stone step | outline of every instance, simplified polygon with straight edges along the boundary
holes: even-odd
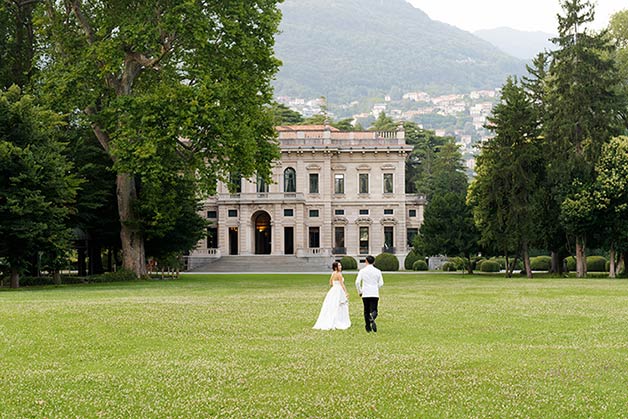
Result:
[[[224,256],[218,259],[204,258],[193,258],[188,261],[189,272],[324,272],[330,270],[333,259],[329,257],[302,257],[278,255],[279,256],[267,255],[255,255],[253,256]]]

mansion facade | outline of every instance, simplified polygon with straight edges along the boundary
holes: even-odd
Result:
[[[204,212],[210,223],[208,235],[189,256],[189,265],[200,264],[202,260],[230,255],[292,255],[298,258],[322,258],[329,262],[348,254],[361,262],[366,255],[387,252],[396,255],[402,264],[409,250],[409,244],[423,222],[424,196],[405,193],[405,162],[413,147],[406,144],[403,128],[390,132],[342,132],[329,126],[277,126],[281,157],[272,168],[272,184],[267,184],[259,179],[236,179],[236,189],[230,192],[226,184],[220,183],[216,194],[204,202]]]

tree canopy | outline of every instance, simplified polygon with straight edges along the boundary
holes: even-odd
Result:
[[[166,5],[157,0],[138,3],[118,2],[96,3],[77,0],[63,3],[47,0],[44,28],[47,62],[44,81],[49,96],[62,97],[70,110],[78,110],[82,119],[90,124],[102,147],[112,159],[116,176],[124,267],[141,276],[145,271],[143,222],[137,209],[143,191],[167,189],[181,173],[179,167],[194,171],[203,191],[214,192],[217,179],[226,179],[229,173],[236,171],[246,177],[257,174],[268,179],[272,161],[278,156],[272,110],[266,105],[272,101],[271,81],[280,64],[273,56],[274,37],[280,18],[276,0],[268,0],[245,4],[227,3],[215,0],[203,3],[178,1]]]

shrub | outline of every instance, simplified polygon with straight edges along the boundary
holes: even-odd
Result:
[[[404,264],[404,269],[407,270],[412,270],[413,268],[414,263],[418,260],[422,260],[423,258],[412,250],[408,254],[405,259]]]
[[[89,282],[100,283],[115,282],[119,282],[132,281],[137,279],[137,278],[134,272],[125,269],[121,269],[115,272],[107,272],[101,275],[97,275],[89,277],[88,280]]]
[[[374,266],[383,271],[399,271],[399,261],[395,255],[388,253],[382,253],[377,255],[375,259]]]
[[[500,270],[500,266],[498,262],[491,260],[487,260],[482,263],[480,268],[481,272],[499,272]]]
[[[467,267],[468,261],[465,259],[461,257],[452,257],[454,258],[450,258],[448,262],[452,263],[454,266],[455,270],[463,270]]]
[[[565,258],[566,266],[568,272],[571,271],[576,271],[576,258],[572,256],[568,256],[570,257]]]
[[[412,269],[415,271],[426,271],[428,270],[428,266],[426,262],[423,260],[416,260],[412,266]]]
[[[357,269],[358,265],[356,260],[353,257],[349,256],[343,256],[340,261],[343,270],[353,270]]]
[[[590,256],[586,257],[586,261],[587,271],[592,272],[605,272],[606,263],[606,259],[602,256]]]
[[[447,272],[454,272],[457,270],[455,264],[451,262],[446,262],[442,265],[441,269],[442,271]]]
[[[551,257],[549,256],[538,256],[530,258],[530,261],[531,269],[537,271],[549,271],[551,268]]]
[[[605,271],[608,272],[610,272],[610,261],[609,259],[606,263],[605,267]],[[615,268],[617,271],[617,266]]]
[[[481,267],[482,263],[486,261],[486,259],[482,258],[480,258],[475,261],[475,270],[481,270]]]

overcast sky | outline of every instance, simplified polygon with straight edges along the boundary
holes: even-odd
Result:
[[[481,29],[490,29],[505,26],[520,30],[531,31],[541,31],[555,34],[557,26],[556,14],[560,11],[559,0],[407,0],[412,4],[427,13],[431,19],[447,23],[468,31],[475,31]],[[592,0],[596,6],[596,20],[592,27],[598,29],[607,26],[610,16],[615,12],[628,8],[628,0]]]

